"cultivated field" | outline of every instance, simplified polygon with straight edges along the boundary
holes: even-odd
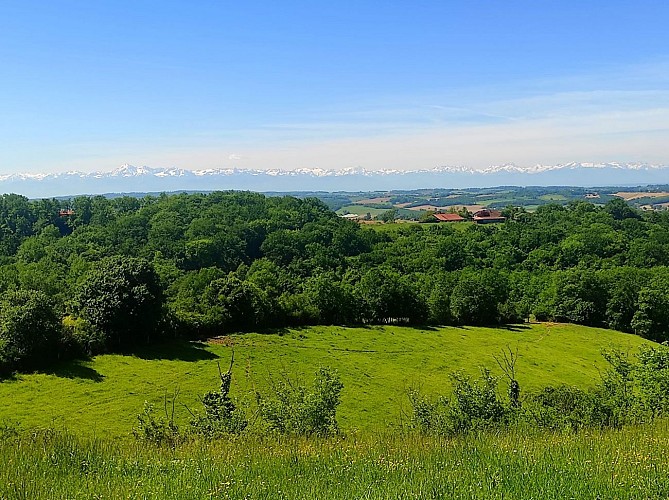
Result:
[[[644,198],[660,198],[669,196],[669,192],[661,191],[663,192],[646,192],[640,191],[638,192],[619,192],[612,194],[615,196],[620,197],[627,201]]]

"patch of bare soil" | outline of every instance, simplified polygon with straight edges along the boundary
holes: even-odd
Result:
[[[209,338],[206,343],[217,345],[221,345],[229,347],[233,347],[234,345],[234,340],[232,337],[226,336],[216,336],[218,337]]]
[[[641,198],[650,197],[662,197],[669,196],[669,192],[617,192],[619,193],[614,193],[614,195],[622,198],[627,201]]]

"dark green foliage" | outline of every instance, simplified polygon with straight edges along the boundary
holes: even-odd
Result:
[[[105,345],[109,348],[123,348],[142,342],[148,342],[155,333],[161,319],[163,297],[158,278],[151,265],[147,261],[135,258],[115,256],[104,259],[88,274],[77,292],[76,301],[79,314],[95,329],[105,335]]]
[[[0,296],[0,374],[13,370],[35,368],[56,360],[59,355],[59,344],[62,338],[62,329],[60,321],[54,310],[50,299],[41,292],[30,290],[17,290],[6,292]]]
[[[588,325],[599,325],[604,319],[606,312],[606,295],[603,285],[596,274],[591,271],[573,270],[575,271],[559,272],[554,274],[554,321],[569,322]]]
[[[457,284],[454,288],[450,300],[451,314],[459,324],[488,325],[495,324],[505,320],[509,312],[500,308],[507,298],[508,288],[505,276],[492,269],[477,271],[469,270],[460,274]]]
[[[192,432],[210,439],[227,434],[237,434],[243,431],[247,426],[248,422],[243,411],[235,405],[229,394],[232,377],[232,368],[234,361],[234,354],[228,371],[223,374],[218,366],[221,383],[220,390],[207,392],[201,399],[205,414],[194,414],[191,423]]]
[[[264,324],[267,305],[266,294],[254,283],[239,279],[236,275],[231,274],[226,277],[217,279],[211,282],[204,291],[203,300],[206,307],[215,324],[221,328],[221,333],[226,333],[232,331],[250,331]]]
[[[314,324],[348,324],[357,322],[359,318],[359,311],[352,286],[340,280],[332,273],[313,276],[304,285],[303,299],[312,308]]]
[[[630,218],[639,219],[641,215],[625,201],[621,198],[615,198],[607,202],[604,207],[604,211],[608,213],[616,220],[621,220]]]
[[[661,342],[669,339],[669,281],[666,272],[655,276],[647,285],[640,288],[634,313],[630,325],[634,332],[646,338]]]
[[[564,385],[555,387],[549,386],[529,397],[525,404],[528,417],[535,425],[546,428],[555,429],[570,429],[575,430],[584,426],[588,420],[591,404],[591,396],[586,392],[580,389]]]
[[[669,215],[661,212],[639,212],[603,191],[599,193],[600,207],[584,201],[587,190],[576,188],[513,188],[478,190],[436,190],[421,192],[433,205],[473,204],[494,196],[505,207],[506,223],[493,225],[397,224],[367,227],[339,218],[316,198],[268,197],[253,193],[225,192],[134,198],[77,197],[71,200],[31,200],[15,195],[0,196],[0,291],[23,289],[39,290],[52,299],[57,316],[83,317],[89,324],[70,329],[85,352],[120,348],[152,338],[159,320],[161,329],[195,338],[260,328],[313,324],[383,323],[489,325],[534,319],[569,322],[627,330],[654,340],[666,340],[669,327],[668,305]],[[524,193],[512,207],[505,201],[511,193]],[[521,208],[525,204],[539,205],[534,213]],[[549,203],[551,199],[564,200],[564,206]],[[158,305],[164,296],[166,315]],[[326,199],[345,196],[321,194]],[[146,274],[146,264],[156,269]]]
[[[377,267],[369,270],[361,279],[358,285],[357,290],[363,305],[362,315],[364,320],[373,323],[387,323],[402,322],[415,323],[425,321],[428,313],[427,304],[421,301],[415,283],[407,277],[388,267]]]
[[[322,436],[335,434],[339,431],[336,419],[336,411],[340,401],[340,396],[343,385],[336,371],[328,368],[319,368],[311,388],[306,387],[298,382],[286,379],[273,383],[273,390],[269,396],[257,395],[257,399],[260,415],[267,423],[270,430],[283,434],[308,435],[317,435]]]
[[[469,378],[457,373],[452,375],[453,393],[451,407],[451,420],[454,432],[459,432],[473,428],[475,429],[489,427],[501,424],[505,419],[508,410],[497,394],[498,380],[486,369],[482,369],[480,377],[477,381],[472,382]]]
[[[666,416],[669,412],[669,348],[666,343],[660,347],[643,347],[638,355],[639,363],[635,368],[635,374],[636,389],[639,395],[640,406],[655,416]]]

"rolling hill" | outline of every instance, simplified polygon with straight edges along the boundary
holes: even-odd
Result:
[[[613,345],[632,352],[645,341],[639,337],[608,330],[561,324],[531,324],[498,329],[473,327],[422,329],[389,326],[364,328],[318,327],[290,330],[272,334],[231,335],[207,344],[180,342],[148,348],[133,355],[100,355],[89,361],[62,363],[43,373],[22,375],[0,382],[0,421],[20,422],[23,427],[33,426],[67,428],[76,432],[107,436],[128,436],[146,399],[162,409],[165,395],[170,399],[177,390],[177,414],[183,422],[189,414],[181,404],[197,410],[198,396],[218,386],[217,360],[226,368],[234,346],[233,394],[252,405],[255,390],[264,392],[273,381],[285,376],[309,383],[319,365],[338,369],[344,385],[339,416],[341,428],[368,430],[388,428],[399,424],[408,405],[406,389],[418,386],[429,395],[448,391],[450,373],[459,370],[476,376],[481,365],[500,375],[493,357],[507,347],[519,352],[518,377],[524,390],[562,383],[584,387],[594,383],[605,365],[600,353],[602,348]]]

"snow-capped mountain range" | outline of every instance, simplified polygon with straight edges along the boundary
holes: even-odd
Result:
[[[314,168],[286,169],[248,169],[226,168],[191,170],[173,167],[137,167],[127,164],[113,170],[104,172],[89,172],[73,171],[54,173],[24,173],[0,175],[0,193],[14,192],[31,197],[40,197],[131,192],[153,192],[187,190],[219,190],[238,189],[258,191],[366,191],[400,189],[486,187],[505,185],[550,185],[595,186],[657,184],[669,184],[669,165],[654,165],[643,163],[569,163],[565,164],[522,167],[512,164],[497,165],[482,169],[474,169],[462,166],[445,166],[428,169],[403,170],[395,169],[369,170],[359,167],[334,170]]]

